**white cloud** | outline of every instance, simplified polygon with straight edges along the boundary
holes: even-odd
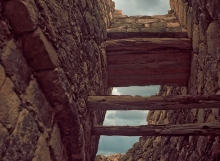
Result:
[[[124,12],[122,13],[129,16],[134,15],[156,15],[167,14],[167,11],[170,10],[169,1],[170,0],[114,0],[114,1],[116,5],[116,9],[122,10]]]
[[[139,137],[135,136],[137,137],[120,136],[102,136],[100,137],[99,146],[99,150],[97,154],[100,154],[109,155],[117,153],[126,153],[127,149],[132,147],[133,144],[139,140]]]
[[[117,88],[113,88],[112,95],[121,95],[120,91],[119,93]]]
[[[131,95],[136,96],[134,95],[149,96],[154,95],[159,91],[159,87],[161,86],[140,86],[142,87],[138,86],[132,86],[130,87],[124,87],[114,88],[114,90],[121,94],[127,95]]]

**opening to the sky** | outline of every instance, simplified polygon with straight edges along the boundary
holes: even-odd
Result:
[[[133,110],[129,111],[107,111],[103,125],[111,125],[116,126],[114,125],[124,126],[129,125],[131,126],[146,125],[147,123],[146,119],[148,111],[142,111]],[[100,138],[99,145],[99,149],[97,155],[101,154],[104,155],[110,155],[118,153],[126,153],[128,149],[132,147],[134,143],[138,142],[139,140],[139,136],[132,137],[124,136],[101,136]],[[159,86],[142,86],[144,87],[137,86],[133,86],[131,87],[127,87],[113,88],[113,90],[112,94],[115,95],[131,95],[136,96],[134,95],[144,96],[148,96],[155,95],[159,90]]]
[[[133,16],[138,15],[163,15],[167,14],[170,9],[169,0],[113,0],[116,6],[115,8],[122,11],[123,15]],[[140,141],[138,136],[134,137],[122,136],[100,136],[99,147],[97,155],[99,154],[106,155],[110,155],[120,153],[126,153],[128,149],[132,147],[134,143]],[[104,125],[128,125],[132,126],[142,125],[146,125],[147,123],[146,119],[148,111],[108,111],[105,118]],[[146,96],[155,95],[159,90],[159,86],[146,86],[144,87],[129,87],[113,88],[113,95],[133,95]]]
[[[169,0],[113,0],[115,3],[115,8],[121,10],[122,10],[123,15],[133,16],[138,15],[150,15],[148,16],[157,15],[163,15],[168,13],[168,10],[170,10]]]

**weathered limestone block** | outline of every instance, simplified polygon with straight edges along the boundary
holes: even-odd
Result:
[[[0,149],[0,153],[1,159],[6,161],[23,160],[32,160],[37,143],[39,134],[38,128],[33,116],[26,110],[25,109],[20,112],[18,120],[15,128],[10,137],[6,138],[9,139],[3,145]]]
[[[194,25],[193,30],[193,39],[192,37],[193,51],[196,53],[198,53],[199,43],[199,30],[198,25]]]
[[[113,13],[113,14],[118,15],[122,15],[122,10],[115,10]]]
[[[51,135],[51,138],[49,142],[50,149],[52,153],[51,152],[52,158],[56,161],[66,161],[65,155],[64,151],[65,153],[65,147],[63,145],[61,138],[60,130],[57,124],[54,124]]]
[[[13,40],[10,40],[7,44],[7,45],[0,58],[5,69],[6,74],[11,78],[15,86],[15,88],[16,92],[21,93],[25,90],[28,85],[31,78],[31,73],[28,66],[26,61],[23,56],[20,49],[18,48]]]
[[[12,82],[9,78],[7,78],[0,90],[0,108],[1,106],[0,115],[0,121],[3,125],[5,127],[8,129],[9,129],[13,128],[16,122],[18,117],[18,113],[21,103],[21,102],[19,98],[15,92],[14,93],[14,89],[13,91],[14,86]]]
[[[6,137],[10,136],[9,135],[9,134],[6,128],[0,123],[0,147],[2,147],[6,139]]]
[[[79,117],[75,103],[67,103],[63,105],[62,110],[57,113],[56,118],[61,134],[62,138],[62,142],[64,146],[65,148],[66,146],[67,157],[68,155],[68,160],[74,161],[75,159],[78,160],[85,160],[85,152],[84,154],[85,148],[85,141],[83,137],[85,136],[82,125],[80,123]]]
[[[50,71],[44,71],[38,72],[37,76],[39,84],[47,98],[53,106],[54,104],[55,106],[56,118],[57,121],[62,134],[62,141],[65,147],[68,147],[67,152],[67,153],[69,160],[79,159],[83,159],[84,157],[83,150],[83,131],[81,126],[80,125],[79,118],[76,105],[75,104],[72,97],[71,93],[71,87],[62,69],[55,68],[57,69]]]
[[[14,32],[19,33],[27,32],[35,30],[37,26],[38,22],[38,10],[35,4],[34,0],[11,0],[9,1],[5,1],[4,10],[4,14],[9,21],[14,31]]]
[[[0,63],[0,90],[2,86],[6,79],[5,72],[5,71],[2,65]]]
[[[187,14],[189,8],[188,3],[183,3],[183,25],[182,25],[185,29],[187,25],[187,17],[188,19]]]
[[[208,52],[212,57],[216,59],[217,58],[218,48],[220,44],[220,36],[217,34],[219,30],[220,27],[217,21],[214,21],[210,24],[209,25],[207,32],[207,40]]]
[[[28,62],[31,68],[32,67],[35,71],[42,70],[50,70],[56,68],[58,65],[58,58],[57,54],[55,50],[51,44],[44,35],[42,31],[38,28],[37,30],[24,36],[23,40],[24,42],[23,49],[24,47],[24,55]]]
[[[219,20],[220,18],[219,16],[220,12],[219,7],[220,9],[220,4],[219,0],[207,0],[206,6],[206,10],[207,9],[209,13],[212,18],[212,19],[217,20]]]
[[[49,148],[47,144],[47,142],[44,136],[42,135],[41,135],[38,140],[37,145],[34,156],[35,157],[31,160],[34,161],[51,161],[50,152]]]
[[[159,22],[159,19],[139,19],[135,22],[137,23],[146,24]]]
[[[7,22],[2,20],[0,20],[0,53],[2,53],[2,49],[3,49],[7,42],[8,39],[9,41],[9,37],[7,36],[11,35],[10,29],[8,28],[10,28]]]
[[[193,30],[193,14],[192,7],[189,7],[188,11],[187,12],[187,25],[186,23],[187,33],[189,38],[192,38]]]
[[[151,24],[150,27],[143,28],[139,31],[146,32],[150,32],[161,33],[166,32],[167,24],[165,23],[159,22],[155,22]]]
[[[199,16],[199,37],[200,41],[201,41],[205,42],[206,38],[206,32],[207,28],[206,15],[203,13],[202,12]]]
[[[49,101],[52,105],[60,104],[64,104],[69,101],[69,95],[71,88],[71,87],[67,79],[63,70],[59,68],[56,68],[56,69],[49,71],[42,71],[37,73],[37,79],[41,88]]]
[[[176,28],[180,27],[180,24],[177,22],[173,23],[167,23],[167,27],[170,28]]]
[[[53,119],[52,112],[52,108],[51,106],[45,97],[43,93],[37,83],[36,80],[32,80],[30,83],[30,84],[26,90],[25,89],[25,94],[22,95],[22,102],[26,104],[28,109],[31,111],[35,111],[39,118],[47,128],[50,128],[52,124],[52,117]]]

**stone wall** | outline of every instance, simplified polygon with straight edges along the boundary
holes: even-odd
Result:
[[[108,38],[111,39],[116,39],[133,38],[137,37],[142,38],[186,38],[187,36],[187,30],[181,27],[178,21],[178,20],[172,12],[168,14],[164,15],[146,16],[131,16],[123,15],[121,10],[116,10],[113,14],[113,20],[112,24],[108,30]]]
[[[159,94],[164,95],[193,94],[193,95],[216,94],[220,94],[220,66],[219,62],[220,52],[220,1],[216,0],[197,1],[195,0],[170,0],[171,8],[175,13],[182,27],[187,28],[189,38],[192,38],[193,51],[192,51],[191,74],[188,85],[188,87],[177,87],[165,86],[161,87]],[[220,138],[212,136],[207,137],[203,136],[198,137],[194,136],[170,137],[159,137],[141,137],[139,142],[135,143],[131,149],[122,157],[117,160],[124,161],[154,161],[158,160],[163,161],[220,161]],[[192,123],[215,122],[219,122],[220,118],[219,109],[199,109],[187,110],[165,111],[150,111],[147,117],[148,124],[177,124]]]
[[[90,137],[90,129],[93,124],[102,124],[104,119],[105,111],[101,112],[91,112],[87,110],[85,103],[88,95],[94,95],[109,94],[111,91],[107,88],[106,57],[103,43],[107,35],[107,28],[110,24],[114,7],[112,0],[49,0],[4,0],[0,2],[0,114],[0,160],[5,161],[25,160],[40,161],[89,161],[93,159],[97,151],[98,141],[99,137]]]

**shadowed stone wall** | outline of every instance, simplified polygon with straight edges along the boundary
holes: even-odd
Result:
[[[0,157],[2,161],[28,160],[37,161],[89,161],[93,159],[97,151],[99,137],[90,137],[90,127],[94,124],[102,124],[106,112],[88,112],[85,103],[88,95],[96,95],[109,94],[112,92],[107,88],[106,57],[103,43],[107,36],[107,28],[110,24],[114,7],[114,3],[110,0],[69,0],[64,1],[58,0],[6,0],[0,1]]]

